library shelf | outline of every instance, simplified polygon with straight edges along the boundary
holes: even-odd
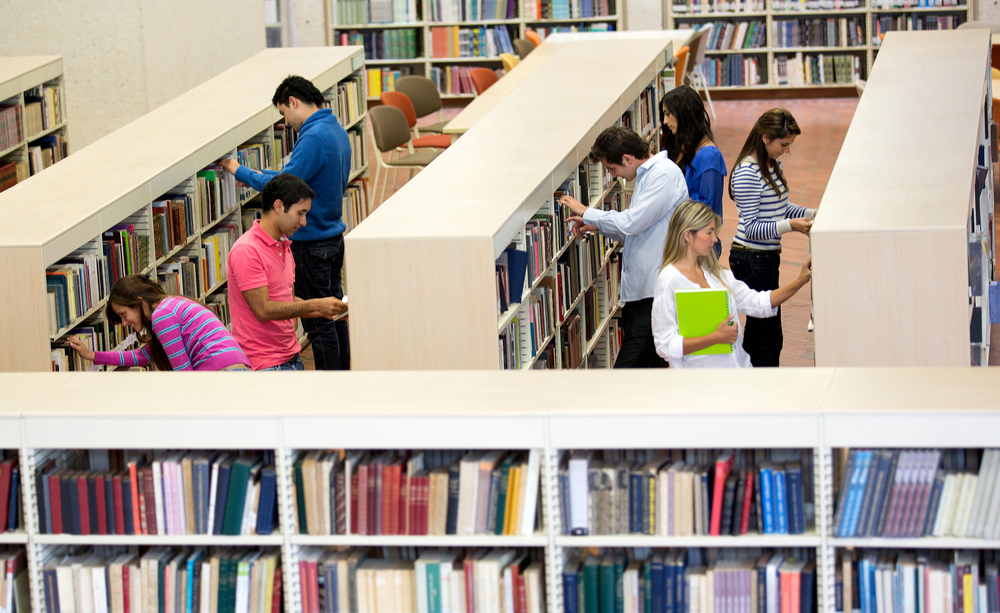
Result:
[[[319,536],[298,534],[290,537],[292,545],[309,546],[355,546],[360,547],[371,546],[375,547],[386,546],[411,547],[544,547],[548,545],[548,537],[544,532],[531,536],[502,536],[478,534],[474,535],[381,535],[377,536],[359,535],[323,535]]]
[[[421,58],[399,59],[382,59],[366,60],[366,64],[370,66],[389,65],[423,64],[427,62],[429,58],[419,57]]]
[[[737,536],[707,536],[703,535],[681,536],[665,536],[630,534],[616,535],[599,535],[577,536],[561,535],[554,538],[556,545],[560,547],[608,547],[612,548],[625,547],[677,548],[684,547],[717,548],[730,547],[753,548],[799,547],[808,548],[820,547],[821,537],[814,532],[801,535],[749,534]]]
[[[72,546],[87,545],[101,546],[107,545],[188,546],[281,546],[285,540],[282,534],[237,536],[213,535],[80,535],[63,534],[37,534],[32,537],[33,542],[42,545],[68,545]]]
[[[14,545],[21,544],[28,544],[28,535],[26,531],[20,530],[19,531],[0,533],[0,544]]]
[[[827,541],[829,546],[837,547],[897,549],[994,549],[998,547],[999,541],[984,539],[944,537],[900,538],[846,538],[830,537]]]
[[[815,275],[813,283],[816,359],[818,366],[852,366],[987,365],[989,351],[988,285],[993,276],[995,251],[992,234],[994,211],[993,169],[997,154],[990,68],[990,34],[984,30],[889,32],[880,48],[878,61],[865,88],[866,101],[854,116],[821,203],[822,210],[811,233]],[[913,82],[932,64],[948,72],[947,87],[913,98],[908,95]],[[918,146],[914,128],[949,150],[948,164],[940,165],[936,156]],[[899,154],[873,157],[864,154],[875,142]],[[916,51],[932,54],[931,64],[916,59]]]
[[[61,56],[14,56],[0,58],[0,103],[5,107],[19,107],[20,125],[18,129],[19,142],[0,151],[0,165],[16,164],[16,182],[23,182],[46,168],[44,156],[36,150],[35,164],[42,164],[42,170],[31,170],[32,144],[47,136],[57,135],[64,144],[67,131],[65,81],[63,73],[63,61]],[[27,105],[38,104],[38,118],[41,122],[36,133],[27,135]],[[54,162],[60,161],[63,157],[60,151]]]

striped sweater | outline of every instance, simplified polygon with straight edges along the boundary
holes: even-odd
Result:
[[[189,299],[178,296],[168,296],[160,301],[151,313],[153,332],[162,345],[174,370],[216,371],[231,365],[241,364],[249,367],[249,361],[235,340],[215,315],[203,306]],[[146,345],[140,349],[122,352],[95,352],[94,363],[98,365],[125,366],[146,366],[150,364],[150,347]]]
[[[790,219],[805,217],[812,219],[815,213],[815,209],[809,209],[789,203],[786,189],[780,196],[765,182],[758,164],[749,156],[743,159],[734,170],[732,176],[732,185],[739,216],[735,242],[750,248],[765,250],[778,250],[780,246],[780,235],[792,231]],[[781,183],[772,169],[771,176],[780,187]]]

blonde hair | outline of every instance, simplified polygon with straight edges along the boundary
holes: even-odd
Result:
[[[684,258],[687,253],[688,246],[684,238],[684,233],[689,230],[695,233],[710,225],[714,225],[717,234],[720,230],[722,221],[709,207],[702,203],[691,200],[686,200],[677,207],[671,217],[664,249],[662,269],[671,264]],[[726,286],[722,272],[723,268],[713,248],[707,256],[700,256],[697,263],[706,268]]]

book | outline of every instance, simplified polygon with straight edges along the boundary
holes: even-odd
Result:
[[[721,322],[731,315],[728,291],[724,289],[700,289],[681,289],[675,290],[675,295],[678,323],[678,333],[685,338],[694,338],[704,336],[715,332]],[[732,344],[716,344],[691,353],[694,355],[709,355],[733,353],[733,348]]]

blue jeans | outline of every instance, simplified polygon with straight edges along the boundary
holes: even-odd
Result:
[[[744,282],[753,290],[762,291],[778,289],[779,283],[780,250],[760,250],[746,248],[734,242],[731,247],[729,259],[730,268],[736,279]],[[743,340],[743,348],[748,354],[754,367],[778,367],[783,343],[783,336],[780,311],[779,307],[777,316],[768,318],[747,317]]]
[[[305,368],[300,354],[296,354],[295,357],[282,364],[271,367],[259,369],[259,371],[303,371]]]
[[[342,235],[315,241],[292,241],[292,251],[295,262],[295,295],[304,300],[332,297],[343,299],[341,273],[344,263],[344,240]],[[316,370],[350,370],[350,347],[347,321],[335,321],[320,317],[301,320],[312,347]]]

